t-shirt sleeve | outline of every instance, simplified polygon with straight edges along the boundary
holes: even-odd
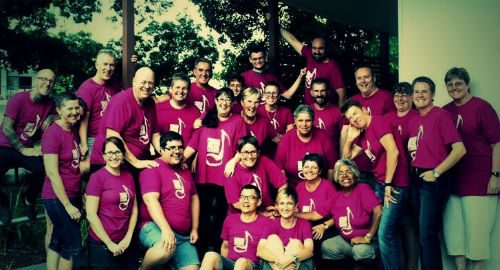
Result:
[[[93,97],[90,92],[89,89],[87,82],[85,80],[85,82],[81,84],[77,91],[76,95],[81,98],[82,98],[85,103],[86,104],[89,111],[91,110],[92,103],[93,99]]]
[[[86,195],[90,195],[100,197],[102,193],[102,189],[103,187],[102,183],[101,178],[98,173],[95,173],[91,175],[88,183],[86,189]]]
[[[238,202],[239,198],[240,187],[237,175],[234,175],[227,179],[227,180],[225,184],[225,193],[228,204],[232,204]],[[239,170],[236,167],[235,170]],[[234,172],[237,173],[237,172],[238,171]]]
[[[282,186],[287,183],[287,179],[286,178],[279,167],[271,160],[263,156],[262,158],[266,167],[266,173],[268,174],[268,178],[273,187],[278,188]]]
[[[6,107],[4,115],[15,120],[16,118],[17,120],[20,110],[21,109],[22,109],[21,95],[19,94],[15,94],[17,95],[12,96],[8,102]]]
[[[224,221],[221,233],[221,239],[227,241],[229,240],[229,231],[228,233],[229,228],[228,228],[230,224],[229,225],[232,216],[230,215],[228,215]]]
[[[387,122],[385,117],[379,117],[379,121],[376,124],[376,136],[379,140],[384,136],[387,134],[392,134],[392,129],[389,121],[388,120]]]
[[[160,192],[161,186],[161,179],[158,174],[157,172],[158,168],[153,168],[151,169],[146,169],[142,170],[139,176],[139,181],[142,195],[152,192]]]
[[[309,46],[304,45],[301,50],[301,54],[306,60],[307,61],[312,60],[312,48]]]
[[[294,119],[292,114],[290,110],[288,108],[284,111],[286,112],[285,115],[285,125],[287,126],[294,123]]]
[[[302,232],[301,232],[303,240],[307,239],[311,239],[313,238],[312,234],[312,230],[310,222],[303,220],[303,222],[301,222],[302,226],[301,227]]]
[[[105,117],[100,121],[105,121],[105,127],[113,130],[119,133],[121,133],[124,129],[128,127],[128,122],[131,117],[130,113],[131,113],[130,109],[125,105],[124,100],[111,99],[110,103],[107,107],[105,113]]]
[[[47,129],[45,133],[42,136],[42,140],[41,144],[42,148],[42,154],[59,154],[61,149],[61,145],[57,135],[55,131],[54,133],[54,127]],[[51,124],[56,126],[56,123]]]
[[[367,185],[363,184],[363,185],[359,187],[362,188],[361,192],[358,194],[361,195],[361,203],[364,210],[368,212],[372,212],[374,207],[381,204],[381,202],[376,196],[375,192]]]
[[[451,114],[446,111],[442,110],[443,114],[439,119],[440,124],[438,126],[441,135],[443,139],[443,142],[447,145],[462,141],[462,139],[452,119],[452,118]]]
[[[500,122],[497,114],[493,107],[489,103],[485,103],[482,107],[480,111],[479,120],[483,136],[484,136],[489,144],[494,144],[500,142]]]
[[[199,140],[201,129],[200,127],[199,129],[195,130],[192,136],[187,145],[188,146],[196,150],[198,150],[199,146]]]
[[[338,159],[338,153],[334,148],[332,140],[324,133],[322,137],[324,137],[322,139],[323,143],[322,144],[324,147],[326,155],[324,158],[327,160],[329,169],[333,169],[335,165],[335,163]]]

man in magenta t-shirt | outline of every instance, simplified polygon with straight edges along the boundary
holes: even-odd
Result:
[[[188,98],[188,103],[194,104],[199,110],[202,114],[208,110],[215,107],[215,96],[217,89],[216,89],[208,84],[212,76],[212,64],[210,60],[204,58],[200,58],[196,60],[195,65],[193,72],[195,77],[195,81],[191,86],[190,92]]]
[[[182,135],[184,141],[188,143],[194,131],[194,124],[196,119],[200,118],[200,112],[195,106],[187,102],[191,84],[188,77],[180,72],[172,76],[170,88],[169,89],[170,99],[157,103],[156,106],[158,130],[160,134],[164,134],[169,131],[174,131]]]
[[[332,141],[334,145],[334,150],[337,151],[339,142],[340,132],[340,125],[341,115],[340,110],[338,106],[329,102],[329,92],[328,81],[321,78],[317,78],[312,81],[311,86],[311,95],[314,99],[314,103],[310,106],[313,110],[315,112],[315,116],[313,124],[318,128],[324,130],[328,136]]]
[[[159,133],[157,129],[156,107],[151,95],[155,85],[154,78],[154,73],[149,67],[142,67],[136,71],[133,81],[132,87],[114,96],[111,100],[105,112],[99,127],[99,131],[94,144],[90,160],[93,167],[103,165],[104,161],[100,151],[104,142],[107,137],[115,136],[123,140],[125,144],[126,148],[125,158],[128,163],[137,169],[149,168],[158,166],[158,162],[151,160],[147,160],[150,156],[150,144],[152,144],[158,152]]]
[[[241,214],[235,214],[228,216],[224,222],[221,237],[223,241],[220,252],[220,254],[213,251],[206,252],[200,269],[221,269],[225,270],[240,269],[252,270],[253,269],[258,269],[259,265],[259,258],[257,255],[257,249],[269,235],[273,226],[272,221],[263,216],[257,215],[257,208],[261,203],[261,197],[258,188],[253,185],[249,184],[242,187],[239,198],[241,209]]]
[[[310,92],[311,84],[312,81],[317,78],[323,78],[329,81],[329,86],[334,89],[338,97],[338,107],[342,104],[345,99],[345,89],[344,82],[341,75],[340,69],[334,60],[327,56],[326,51],[326,39],[322,37],[315,37],[312,39],[311,46],[306,46],[291,33],[281,27],[280,31],[283,38],[292,46],[294,50],[305,58],[307,64],[306,73],[304,99],[304,103],[308,105],[312,104],[314,102]]]
[[[48,95],[52,91],[55,81],[55,73],[49,69],[42,69],[37,73],[34,87],[31,91],[18,93],[11,97],[8,102],[6,107],[0,133],[0,178],[10,169],[20,167],[24,168],[33,173],[27,183],[28,188],[22,197],[23,202],[27,207],[26,215],[30,218],[35,218],[34,202],[41,190],[44,180],[44,167],[40,148],[34,147],[34,143],[40,140],[42,132],[47,128],[54,119],[55,111],[55,107],[53,102]],[[10,215],[8,210],[9,200],[0,190],[0,224],[10,224]]]
[[[198,255],[194,245],[198,239],[198,234],[200,203],[194,182],[190,171],[181,167],[183,159],[184,144],[181,134],[170,131],[160,137],[160,147],[161,157],[156,160],[160,165],[156,168],[146,169],[141,172],[139,179],[143,202],[140,206],[140,213],[141,221],[138,228],[140,228],[139,237],[142,245],[148,248],[140,269],[151,269],[172,259],[172,264],[178,269],[199,265]]]
[[[87,106],[87,113],[83,116],[80,124],[79,133],[81,141],[81,150],[85,158],[89,155],[88,150],[91,150],[98,131],[100,121],[107,106],[112,96],[119,92],[123,88],[120,82],[111,78],[115,69],[115,61],[116,57],[114,51],[107,49],[103,49],[98,52],[95,63],[96,72],[94,76],[88,79],[81,84],[77,91],[77,96],[83,99]]]

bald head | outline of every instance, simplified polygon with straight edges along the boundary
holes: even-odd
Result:
[[[154,78],[154,74],[153,70],[147,67],[142,67],[136,71],[135,75],[133,79],[133,89],[134,95],[140,104],[145,100],[150,97],[155,85]]]
[[[36,78],[35,86],[33,90],[37,95],[42,96],[48,96],[50,92],[53,88],[55,83],[55,74],[52,70],[48,69],[43,69],[39,71],[38,72]]]

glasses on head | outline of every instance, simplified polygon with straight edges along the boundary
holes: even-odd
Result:
[[[240,195],[240,200],[244,201],[246,200],[251,201],[255,201],[257,200],[257,196],[253,195],[247,195],[249,196],[244,195]]]
[[[221,103],[224,103],[229,104],[233,102],[229,99],[225,98],[218,98],[220,99],[216,99]]]
[[[253,156],[257,155],[258,151],[254,150],[250,151],[242,151],[241,154],[247,156]]]
[[[452,82],[448,82],[446,85],[447,89],[460,88],[464,86],[465,84],[465,82],[463,81],[458,81],[454,83]]]
[[[347,171],[343,172],[340,172],[339,171],[338,176],[348,176],[353,175],[353,172],[351,171]]]
[[[41,82],[45,83],[49,82],[47,83],[52,84],[56,81],[50,79],[46,77],[37,77],[37,81],[38,80]]]
[[[120,151],[115,151],[113,152],[105,152],[104,155],[109,159],[114,157],[119,158],[123,156],[123,153]]]
[[[172,151],[176,150],[181,151],[182,151],[186,148],[183,146],[171,146],[169,147],[164,147],[165,150]]]
[[[264,95],[270,97],[274,97],[278,96],[278,93],[276,92],[264,92]]]

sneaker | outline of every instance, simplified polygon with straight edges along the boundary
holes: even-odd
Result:
[[[10,224],[11,218],[8,208],[4,207],[0,207],[0,225],[6,225]]]

